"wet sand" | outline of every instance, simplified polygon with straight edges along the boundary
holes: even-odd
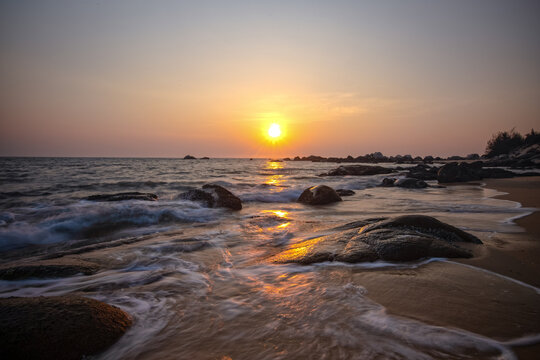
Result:
[[[475,258],[449,262],[434,262],[416,269],[365,272],[360,270],[354,275],[357,282],[363,285],[368,291],[368,297],[386,307],[389,313],[419,320],[429,324],[462,329],[503,342],[510,341],[540,333],[540,306],[538,288],[540,284],[540,212],[530,209],[534,213],[516,220],[516,224],[524,228],[524,232],[508,234],[494,234],[491,238],[483,239],[484,245],[474,250],[476,254]],[[486,187],[507,193],[496,198],[520,202],[523,207],[540,207],[540,176],[527,178],[493,179],[485,181]],[[519,359],[536,359],[540,351],[540,344],[512,347]]]

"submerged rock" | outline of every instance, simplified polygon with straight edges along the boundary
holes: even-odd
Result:
[[[308,240],[292,245],[286,250],[270,258],[271,263],[291,263],[308,264],[327,261],[339,261],[351,263],[381,260],[392,261],[410,261],[428,257],[467,258],[472,257],[472,253],[466,249],[459,247],[456,243],[471,243],[478,244],[482,243],[478,238],[455,227],[428,216],[418,215],[407,215],[399,217],[386,219],[374,219],[352,223],[350,227],[343,225],[337,233]]]
[[[94,201],[115,201],[136,200],[153,201],[157,201],[158,197],[157,195],[151,193],[131,192],[123,192],[125,193],[105,194],[93,195],[86,198],[85,200]]]
[[[30,263],[23,263],[4,266],[0,268],[0,279],[7,280],[14,280],[32,278],[51,278],[71,276],[78,274],[91,275],[99,270],[99,266],[94,263],[82,260],[73,260],[55,259],[53,260],[43,260]]]
[[[338,168],[331,170],[326,173],[321,174],[318,176],[338,176],[353,175],[357,176],[372,175],[392,173],[394,170],[380,166],[360,165],[347,165],[345,166],[339,166]]]
[[[57,296],[59,297],[4,298],[0,300],[0,358],[7,359],[52,359],[59,360],[80,359],[84,357],[102,352],[118,340],[132,324],[132,319],[128,314],[118,308],[93,299],[76,296]]]
[[[340,197],[347,196],[351,196],[355,194],[356,193],[352,190],[344,189],[337,189],[336,192]]]
[[[324,185],[317,185],[304,190],[303,192],[297,200],[297,202],[312,205],[322,205],[342,201],[341,197],[338,194],[335,190],[328,186]]]
[[[185,200],[201,202],[205,207],[223,207],[235,210],[242,210],[242,204],[240,199],[228,190],[219,185],[209,184],[205,184],[202,189],[193,189],[179,195],[179,198]]]

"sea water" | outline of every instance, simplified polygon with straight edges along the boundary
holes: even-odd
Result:
[[[56,279],[32,279],[17,281],[0,281],[0,296],[48,296],[74,293],[116,305],[133,315],[135,323],[120,341],[98,357],[104,359],[306,359],[368,359],[389,358],[402,359],[461,358],[465,352],[477,358],[515,358],[507,342],[499,341],[463,330],[433,326],[412,319],[389,315],[383,306],[371,300],[366,289],[354,280],[351,271],[375,271],[392,267],[426,267],[431,260],[405,264],[373,263],[354,265],[326,263],[309,266],[269,264],[265,259],[290,244],[327,233],[334,227],[360,219],[410,214],[429,215],[473,233],[485,241],[497,233],[516,233],[524,231],[508,220],[531,213],[516,202],[493,199],[497,192],[476,184],[420,189],[387,188],[377,187],[387,175],[324,177],[318,175],[338,166],[331,163],[299,162],[274,162],[263,159],[214,159],[206,160],[87,158],[1,158],[0,163],[0,250],[3,262],[32,256],[51,257],[74,254],[103,266],[97,274]],[[240,211],[205,207],[197,203],[180,199],[178,194],[208,183],[220,184],[241,198],[244,208]],[[343,202],[316,207],[295,203],[304,188],[319,184],[356,191],[355,195],[343,198]],[[129,191],[151,192],[159,196],[159,201],[94,202],[85,200],[86,196]]]

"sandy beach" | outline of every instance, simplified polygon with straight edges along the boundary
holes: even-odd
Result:
[[[484,241],[481,253],[471,259],[463,259],[453,262],[438,262],[426,265],[418,269],[390,270],[386,272],[358,272],[354,277],[365,286],[370,298],[386,307],[387,311],[393,314],[416,319],[433,325],[459,328],[502,341],[509,339],[523,338],[540,332],[540,308],[538,304],[536,287],[540,286],[540,244],[538,235],[540,227],[540,212],[532,210],[531,215],[515,220],[516,224],[524,228],[524,232],[513,234],[498,234]],[[519,202],[525,207],[540,207],[540,176],[526,178],[496,179],[485,180],[485,187],[506,193],[496,197],[501,199]],[[512,347],[519,359],[536,359],[540,350],[540,344]],[[497,275],[497,274],[531,285],[531,288]],[[472,271],[469,266],[474,266],[488,271]]]

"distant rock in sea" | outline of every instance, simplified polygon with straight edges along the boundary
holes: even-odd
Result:
[[[121,309],[93,299],[76,296],[56,296],[54,297],[13,297],[0,299],[0,359],[11,359],[73,360],[84,358],[102,352],[117,341],[127,330],[132,324],[132,318]]]
[[[435,257],[458,258],[470,258],[473,254],[469,250],[459,247],[459,243],[483,244],[478,238],[455,227],[444,223],[432,217],[420,215],[406,215],[393,218],[383,219],[372,219],[353,223],[340,227],[336,233],[300,242],[273,256],[269,260],[275,263],[288,263],[309,264],[328,261],[340,261],[349,263],[370,262],[378,260],[391,261],[410,261],[425,258]]]
[[[204,156],[206,157],[199,158],[202,160],[208,160],[211,158]]]
[[[339,176],[352,175],[359,176],[370,175],[385,174],[394,172],[394,170],[380,166],[360,165],[342,165],[335,169],[319,175],[320,176]]]
[[[132,192],[123,192],[125,193],[105,194],[93,195],[84,199],[91,201],[118,201],[133,200],[156,201],[158,200],[158,196],[154,194],[150,193]]]
[[[323,205],[335,202],[343,201],[341,198],[334,189],[328,186],[324,185],[318,185],[305,189],[302,193],[297,200],[297,202],[306,204],[311,205]]]
[[[190,160],[195,159],[197,158],[191,155],[187,155],[182,159],[186,160]]]
[[[196,189],[190,190],[179,195],[180,199],[199,202],[208,207],[223,207],[235,210],[242,210],[242,204],[240,199],[228,190],[219,185],[211,184],[205,184],[202,189]]]

